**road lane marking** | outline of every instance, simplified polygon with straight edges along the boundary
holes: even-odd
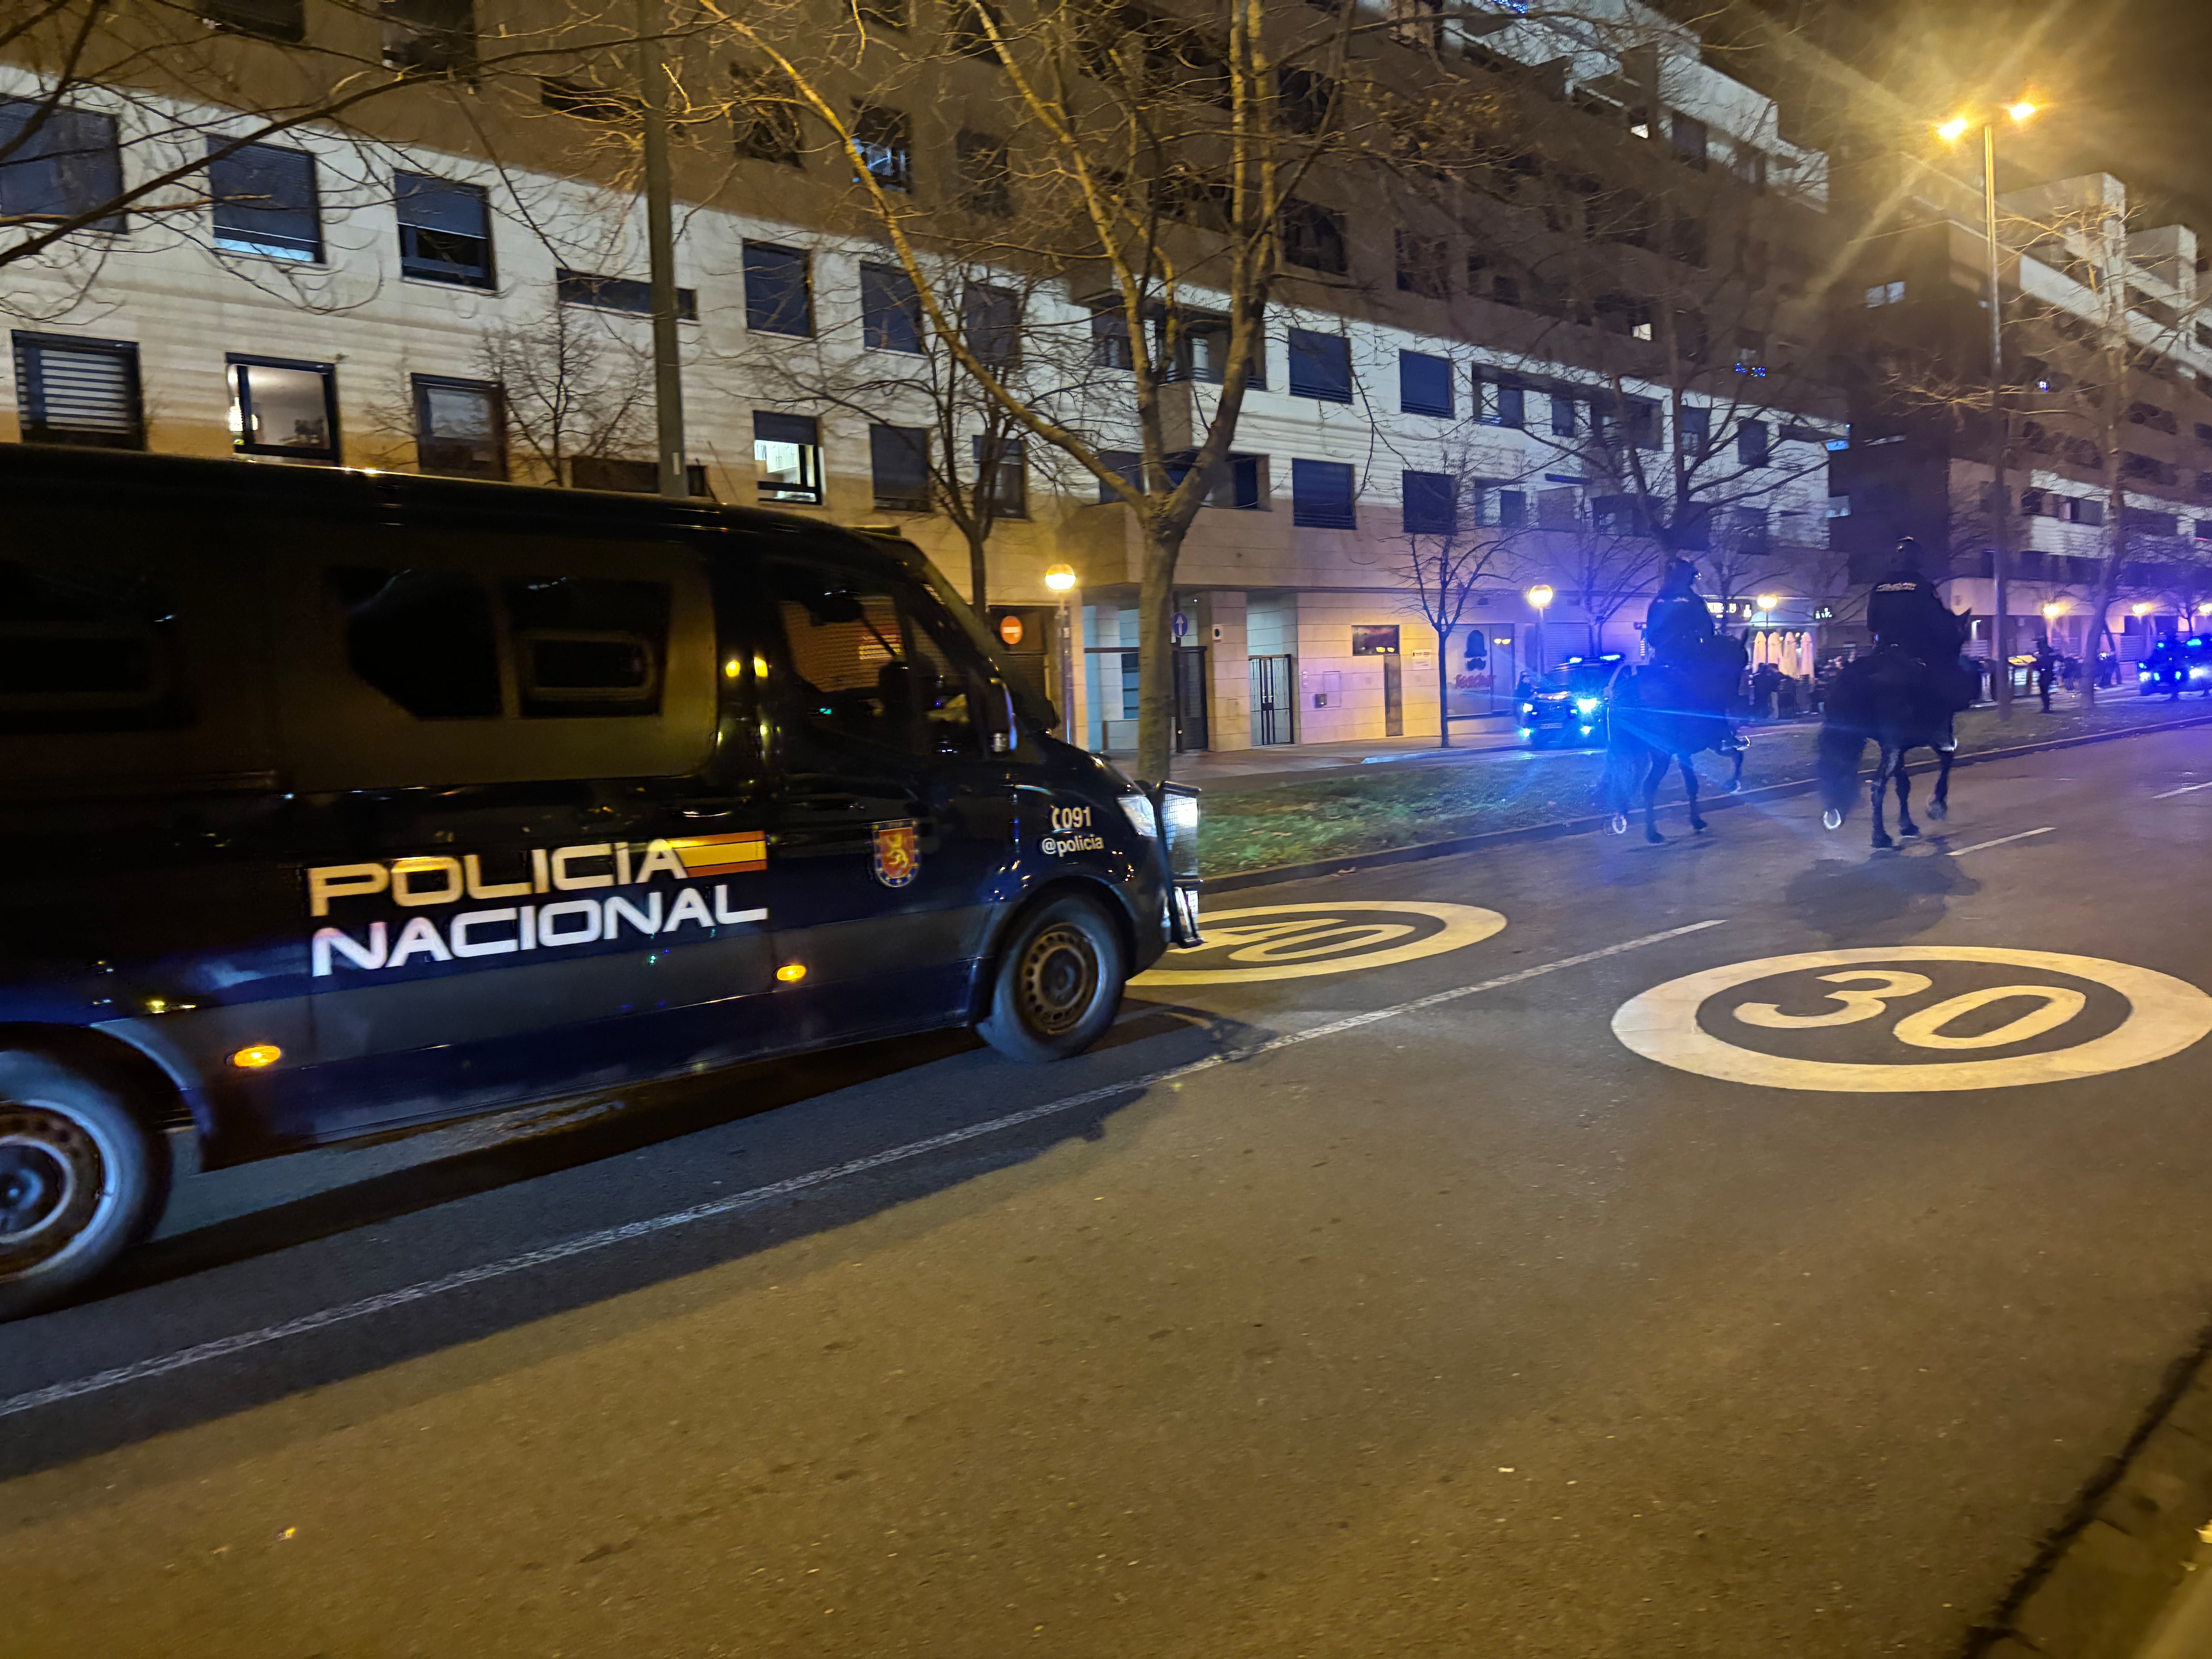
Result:
[[[1339,901],[1334,902],[1273,905],[1203,913],[1199,920],[1209,939],[1206,945],[1170,952],[1158,965],[1130,981],[1137,987],[1257,982],[1365,970],[1450,951],[1491,938],[1508,926],[1505,916],[1488,908],[1439,902]],[[1441,924],[1438,930],[1413,939],[1414,926],[1368,918],[1411,915]],[[1188,968],[1167,964],[1207,958],[1220,965]]]
[[[1635,1054],[1680,1071],[1755,1086],[1834,1093],[1960,1091],[2057,1082],[2103,1075],[2179,1054],[2212,1033],[2212,997],[2193,984],[2157,971],[2098,958],[2033,951],[1960,945],[1871,947],[1783,956],[1709,969],[1660,985],[1625,1003],[1611,1022],[1616,1037]],[[2027,1042],[2070,1022],[2086,1006],[2086,998],[2071,988],[2028,983],[1971,990],[1899,1018],[1887,1035],[1900,1046],[1891,1051],[1881,1036],[1872,1035],[1873,1049],[1896,1056],[1884,1064],[1820,1060],[1737,1047],[1700,1024],[1701,1010],[1725,992],[1762,980],[1826,969],[1894,963],[1990,963],[2100,985],[2119,994],[2130,1010],[2118,1027],[2065,1048],[1973,1060],[1916,1061],[1907,1048],[1965,1049]],[[1938,989],[1928,975],[1856,971],[1818,975],[1821,987],[1886,982],[1886,988],[1826,990],[1820,996],[1835,1010],[1810,1016],[1781,1016],[1775,1004],[1747,1003],[1732,1012],[1743,1024],[1798,1030],[1874,1023],[1887,1012],[1887,1003]],[[1992,1002],[2040,999],[2041,1006],[1992,1031],[1946,1037],[1942,1028]]]
[[[2186,786],[2157,794],[2152,798],[2155,800],[2162,800],[2212,787],[2212,781]]]
[[[1960,857],[2053,832],[2056,826],[2046,826],[1949,851],[1948,856]]]
[[[151,1379],[609,1247],[757,1207],[1068,1111],[1298,1045],[1608,958],[1724,925],[1714,918],[1276,1036],[1258,1044],[1081,1091],[1048,1103],[673,1212],[588,1232],[520,1254],[313,1312],[283,1322],[0,1399],[0,1419]]]

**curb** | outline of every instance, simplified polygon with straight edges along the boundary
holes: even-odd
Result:
[[[2085,1485],[2028,1567],[1987,1621],[1971,1630],[1960,1652],[1965,1659],[2191,1659],[2205,1651],[2189,1634],[2208,1622],[2202,1571],[2212,1559],[2202,1527],[2212,1511],[2212,1327],[2173,1365],[2124,1445]]]
[[[1589,833],[1607,825],[1612,814],[1599,814],[1531,826],[1472,834],[1446,840],[1201,878],[1203,890],[1224,893],[1483,850],[1492,847],[1537,842]],[[2078,735],[1955,757],[1954,768],[2027,755],[2212,724],[2212,713],[2179,720],[2148,723],[2122,730]],[[1701,805],[1710,811],[1752,803],[1757,798],[1779,799],[1811,791],[1817,787],[1817,779],[1805,778],[1747,789],[1737,794],[1701,798]],[[1933,769],[1933,762],[1909,766],[1908,773],[1920,775]]]

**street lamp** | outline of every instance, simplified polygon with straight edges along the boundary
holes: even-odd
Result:
[[[1534,665],[1535,672],[1541,675],[1546,666],[1546,654],[1544,624],[1546,610],[1556,597],[1553,588],[1548,584],[1538,583],[1526,591],[1524,597],[1536,612]]]
[[[2008,432],[2001,398],[2003,384],[2000,253],[1997,234],[1995,113],[1956,115],[1936,127],[1936,135],[1947,144],[1957,143],[1978,124],[1983,138],[1983,209],[1987,254],[1988,307],[1990,311],[1993,611],[1994,649],[1998,659],[2009,661],[2008,572],[2007,505],[2004,481],[2004,452]],[[2009,672],[1999,675],[1996,691],[1999,720],[2009,720],[2013,697]],[[2016,125],[2023,125],[2039,112],[2036,104],[2022,98],[2003,106],[2003,113]]]
[[[1048,590],[1061,598],[1058,626],[1062,731],[1071,742],[1076,740],[1074,723],[1075,677],[1073,657],[1073,607],[1079,579],[1072,565],[1059,562],[1047,568],[1042,579]]]

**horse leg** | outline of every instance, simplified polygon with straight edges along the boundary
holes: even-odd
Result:
[[[1705,833],[1708,827],[1699,812],[1699,790],[1698,781],[1690,754],[1685,753],[1676,757],[1682,775],[1687,799],[1689,821],[1693,833]]]
[[[1895,773],[1895,781],[1899,832],[1902,837],[1908,839],[1917,838],[1920,833],[1918,826],[1912,819],[1910,810],[1911,789],[1908,768],[1905,764],[1905,751],[1900,750]]]
[[[1886,740],[1880,744],[1877,764],[1871,783],[1872,846],[1879,850],[1889,848],[1896,845],[1885,827],[1885,807],[1891,772],[1897,761],[1897,752]]]
[[[1656,805],[1658,788],[1670,762],[1670,757],[1663,751],[1654,751],[1644,781],[1644,813],[1646,841],[1653,844],[1663,843],[1665,838],[1656,825]]]
[[[1952,750],[1939,751],[1939,765],[1938,775],[1928,810],[1929,818],[1940,822],[1948,818],[1948,790],[1954,757]]]
[[[1732,772],[1726,787],[1728,793],[1734,794],[1741,791],[1745,757],[1748,744],[1739,741],[1732,745]]]

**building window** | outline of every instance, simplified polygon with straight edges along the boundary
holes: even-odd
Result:
[[[930,434],[927,428],[872,424],[869,428],[872,478],[877,510],[921,514],[932,511],[929,464]]]
[[[1624,415],[1627,441],[1638,448],[1649,451],[1662,448],[1662,420],[1660,405],[1653,401],[1632,398],[1625,400]]]
[[[1735,146],[1732,167],[1737,177],[1759,193],[1764,193],[1768,185],[1769,163],[1766,153],[1751,145],[1740,143]]]
[[[1010,164],[1006,140],[984,133],[963,130],[956,137],[956,161],[960,187],[959,204],[969,212],[990,217],[1005,217],[1012,212]]]
[[[1022,307],[1020,294],[1012,289],[984,283],[969,283],[962,295],[962,331],[969,349],[986,364],[999,368],[1012,367],[1020,362]]]
[[[1355,625],[1352,629],[1352,653],[1354,657],[1372,656],[1396,656],[1401,654],[1401,628],[1397,625]]]
[[[1331,208],[1292,198],[1285,203],[1280,214],[1279,228],[1283,259],[1288,264],[1319,273],[1343,276],[1348,269],[1344,216]]]
[[[1864,291],[1864,304],[1869,309],[1904,303],[1906,293],[1906,283],[1900,279],[1869,286]]]
[[[652,289],[648,282],[600,276],[556,268],[556,294],[561,303],[641,316],[652,315]],[[697,320],[696,293],[692,289],[678,289],[678,316],[684,321]]]
[[[416,374],[412,380],[419,469],[428,474],[504,480],[507,474],[505,445],[506,418],[501,389],[495,384]]]
[[[754,415],[754,455],[760,498],[765,501],[819,505],[823,499],[823,470],[818,422],[812,417],[757,411]]]
[[[466,76],[473,75],[477,64],[477,36],[472,0],[383,0],[383,58],[386,66],[428,76]]]
[[[647,495],[657,494],[659,488],[658,461],[603,456],[580,456],[569,461],[569,483],[574,489]],[[693,463],[686,466],[686,488],[689,496],[710,500],[703,464]]]
[[[1679,432],[1682,450],[1692,461],[1704,459],[1711,446],[1711,412],[1709,407],[1684,404],[1678,412]]]
[[[1510,376],[1500,376],[1489,383],[1482,417],[1483,423],[1513,428],[1525,428],[1527,418],[1527,390],[1521,381]]]
[[[1231,454],[1208,498],[1207,506],[1244,511],[1265,510],[1267,502],[1267,457],[1252,454]]]
[[[1401,474],[1402,526],[1404,534],[1452,535],[1457,529],[1456,483],[1452,475],[1408,471]]]
[[[1571,396],[1555,393],[1551,395],[1549,429],[1553,436],[1571,437],[1577,436],[1577,400]]]
[[[1091,361],[1093,367],[1121,370],[1133,370],[1133,352],[1126,315],[1117,310],[1099,309],[1092,311],[1091,323]]]
[[[83,339],[18,331],[13,337],[21,435],[25,442],[137,449],[144,447],[143,416],[135,343]]]
[[[1166,319],[1161,319],[1156,360],[1167,362],[1166,378],[1175,380],[1192,380],[1217,385],[1224,380],[1230,339],[1227,322],[1185,313],[1176,319],[1172,357],[1168,354]]]
[[[1765,364],[1766,342],[1764,333],[1756,331],[1745,330],[1737,331],[1735,351],[1735,373],[1763,378],[1767,373]]]
[[[609,125],[628,125],[635,123],[641,112],[636,99],[629,93],[610,89],[580,78],[549,76],[539,79],[540,104],[550,111],[580,119]]]
[[[1330,77],[1308,69],[1284,66],[1277,70],[1277,119],[1283,127],[1298,134],[1316,135],[1324,129],[1334,107],[1338,92],[1338,83]]]
[[[1399,290],[1435,299],[1448,298],[1449,243],[1444,237],[1417,234],[1401,230],[1396,234],[1396,285]]]
[[[335,464],[340,459],[334,368],[327,364],[231,356],[228,360],[231,392],[230,425],[237,453]]]
[[[1022,440],[1006,434],[998,436],[994,445],[981,434],[971,437],[971,455],[979,484],[983,484],[994,518],[1023,519],[1027,517],[1025,449]],[[995,465],[990,464],[995,448]]]
[[[1355,528],[1355,468],[1349,464],[1299,459],[1292,461],[1293,525],[1304,527]]]
[[[0,163],[0,215],[14,217],[74,217],[112,202],[122,192],[122,182],[116,125],[112,117],[25,100],[0,100],[0,148],[7,155]],[[91,222],[86,228],[117,233],[124,228],[124,217],[119,212]],[[43,122],[26,137],[24,129],[43,115]]]
[[[1342,404],[1352,402],[1352,382],[1348,340],[1342,336],[1294,328],[1289,331],[1290,391],[1291,395]]]
[[[956,55],[986,58],[994,63],[1003,61],[993,34],[1000,41],[1007,38],[1007,26],[1002,10],[990,0],[951,0],[947,45]]]
[[[746,324],[749,331],[805,337],[814,335],[808,256],[805,252],[768,244],[746,241],[743,256]]]
[[[1677,110],[1671,114],[1670,135],[1673,150],[1677,156],[1691,166],[1702,169],[1707,165],[1709,149],[1709,131],[1705,122]]]
[[[254,143],[211,158],[207,169],[216,247],[228,251],[288,260],[320,262],[324,252],[314,160],[307,152]],[[221,149],[221,141],[210,141],[210,149]]]
[[[488,196],[483,188],[405,173],[394,173],[403,275],[408,277],[482,288],[494,287]]]
[[[229,31],[295,45],[304,40],[303,0],[202,0],[200,13],[209,25]]]
[[[1763,467],[1770,464],[1771,447],[1769,427],[1765,421],[1747,419],[1740,422],[1737,434],[1738,462],[1744,466]]]
[[[883,106],[863,104],[858,106],[852,129],[853,140],[866,173],[885,190],[905,192],[912,189],[910,124],[906,113]]]
[[[901,29],[908,27],[908,15],[906,0],[858,0],[856,13],[863,23]]]
[[[919,355],[923,349],[923,317],[917,293],[905,272],[899,268],[866,262],[860,267],[864,343],[869,348]]]
[[[1387,0],[1391,35],[1401,44],[1432,52],[1440,46],[1443,26],[1443,0]]]
[[[1400,354],[1401,413],[1450,417],[1455,414],[1452,366],[1449,358],[1402,349]]]
[[[793,167],[802,166],[803,136],[797,108],[779,81],[765,70],[732,64],[732,139],[737,154]]]
[[[1099,462],[1139,495],[1146,492],[1142,456],[1139,453],[1113,450],[1097,451]],[[1101,505],[1121,501],[1123,498],[1112,484],[1102,478],[1098,483],[1098,501]]]

